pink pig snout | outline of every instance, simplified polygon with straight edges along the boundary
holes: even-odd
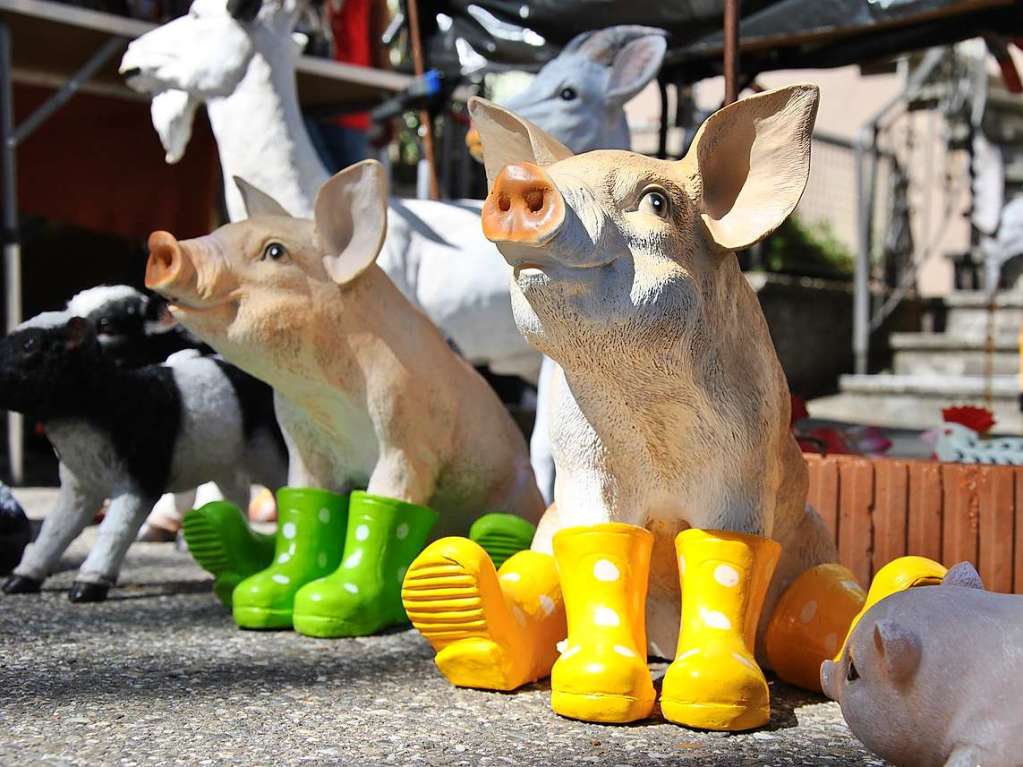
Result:
[[[146,287],[172,298],[194,293],[197,280],[196,268],[191,259],[173,235],[165,231],[154,231],[148,239],[149,255],[146,269],[145,282]]]
[[[531,163],[520,163],[506,166],[495,179],[482,211],[482,224],[484,235],[494,243],[508,242],[534,246],[542,245],[560,230],[566,218],[565,201],[549,175],[540,167]]]

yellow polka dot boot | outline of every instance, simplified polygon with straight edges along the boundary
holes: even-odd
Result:
[[[288,487],[277,490],[278,525],[274,558],[270,566],[240,581],[232,593],[233,616],[238,627],[249,629],[283,629],[292,627],[295,595],[304,585],[333,571],[340,562],[348,509],[348,497],[320,489]]]
[[[664,678],[661,699],[662,714],[671,722],[694,728],[723,731],[741,731],[765,725],[770,716],[770,696],[766,680],[753,655],[756,629],[766,592],[780,552],[780,544],[770,539],[730,532],[689,529],[676,536],[676,549],[682,586],[682,620],[676,656]]]
[[[565,602],[568,634],[551,674],[552,709],[562,716],[591,722],[626,723],[649,717],[654,706],[655,694],[647,662],[645,608],[653,535],[645,529],[627,524],[611,523],[560,530],[553,538],[553,547]]]
[[[862,607],[850,623],[844,639],[833,660],[838,661],[843,653],[846,641],[857,623],[868,610],[887,596],[911,588],[941,584],[947,572],[946,568],[936,561],[920,556],[906,556],[894,560],[883,566],[875,574]]]
[[[840,647],[854,618],[864,604],[865,594],[852,573],[842,565],[832,563],[819,565],[804,572],[789,585],[776,605],[765,635],[766,652],[769,665],[783,681],[809,690],[820,691],[820,666],[826,660],[832,658]]]
[[[497,571],[485,549],[467,538],[449,537],[433,542],[411,563],[402,587],[402,601],[410,620],[435,649],[437,667],[455,686],[508,691],[547,676],[557,655],[556,645],[565,635],[565,616],[557,572],[551,555],[525,550],[512,555]]]

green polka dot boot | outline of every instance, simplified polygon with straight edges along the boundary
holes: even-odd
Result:
[[[416,556],[420,553],[437,518],[437,513],[428,508],[355,490],[351,496],[343,562],[336,572],[306,585],[295,596],[294,627],[297,632],[315,637],[343,637],[371,635],[389,626],[405,624],[408,620],[401,600],[400,591],[406,570]]]
[[[234,620],[239,627],[249,629],[283,629],[292,627],[292,613],[296,593],[305,585],[332,572],[340,563],[348,508],[348,498],[325,490],[306,488],[280,488],[277,493],[278,521],[274,559],[270,566],[240,582],[234,590],[232,597]]]
[[[200,566],[214,576],[214,593],[224,605],[230,606],[232,593],[237,584],[243,579],[269,566],[273,559],[275,543],[274,536],[253,531],[242,512],[232,503],[225,501],[214,501],[185,513],[182,526],[184,538],[190,552]]]
[[[495,569],[500,569],[504,562],[517,552],[529,549],[536,530],[535,525],[520,517],[505,513],[488,513],[478,518],[471,526],[468,537],[486,551],[493,563]]]

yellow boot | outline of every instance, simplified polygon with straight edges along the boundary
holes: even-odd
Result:
[[[647,662],[645,608],[653,535],[643,528],[618,523],[561,529],[553,538],[553,548],[563,591],[568,624],[568,635],[561,654],[551,671],[552,709],[561,716],[592,722],[625,723],[648,717],[653,709],[655,694]]]
[[[548,675],[557,656],[556,643],[565,636],[565,614],[553,556],[531,551],[520,551],[507,560],[498,572],[485,550],[469,539],[452,537],[438,540],[426,548],[411,564],[403,582],[402,601],[409,619],[431,644],[437,655],[435,661],[442,674],[455,686],[508,691]]]
[[[931,559],[919,556],[905,556],[894,560],[883,566],[874,576],[862,607],[850,623],[841,646],[834,655],[834,661],[840,659],[846,643],[857,623],[868,610],[884,598],[894,593],[920,586],[940,585],[948,569]]]
[[[750,729],[766,724],[770,716],[770,697],[766,680],[753,655],[756,629],[765,595],[780,552],[780,545],[771,539],[729,532],[690,529],[678,534],[676,541],[682,587],[682,620],[676,657],[664,677],[661,700],[662,714],[671,722],[700,729],[734,731]]]
[[[849,569],[837,564],[821,564],[804,572],[791,583],[776,605],[765,636],[766,652],[769,665],[782,680],[806,689],[820,692],[820,668],[823,661],[832,658],[843,642],[854,618],[863,606],[866,595]]]

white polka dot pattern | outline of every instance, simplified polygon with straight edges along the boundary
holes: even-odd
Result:
[[[733,566],[726,564],[718,564],[714,571],[714,579],[721,585],[727,588],[733,588],[738,585],[740,578],[739,572]]]
[[[620,624],[620,617],[616,611],[606,606],[599,606],[595,609],[594,616],[594,623],[599,626],[610,627],[618,627]]]
[[[619,568],[612,562],[606,559],[600,559],[594,564],[593,573],[595,578],[600,581],[607,582],[613,582],[618,580],[620,576]]]

